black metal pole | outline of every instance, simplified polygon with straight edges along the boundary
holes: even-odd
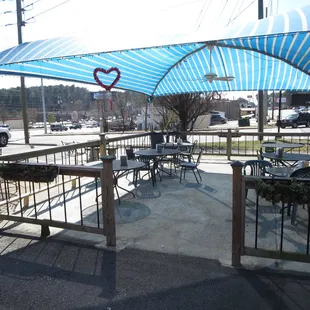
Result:
[[[264,125],[266,121],[265,117],[264,108],[264,95],[263,90],[258,90],[258,132],[263,132],[264,130]],[[264,17],[264,11],[263,0],[258,0],[258,19],[263,19]],[[263,136],[259,136],[259,141],[261,141],[263,140]]]
[[[25,89],[25,80],[23,76],[21,76],[20,79],[20,84],[21,88],[20,95],[20,100],[22,108],[23,122],[24,132],[25,144],[29,144],[29,127],[28,116],[26,100]],[[16,0],[17,20],[18,40],[18,44],[22,44],[22,26],[24,26],[24,24],[22,20],[22,15],[21,0]]]
[[[279,107],[278,114],[279,112],[278,117],[278,133],[280,133],[280,125],[281,117],[282,101],[282,92],[280,89],[279,96]]]
[[[274,120],[274,101],[275,99],[274,92],[273,90],[272,97],[272,120]]]

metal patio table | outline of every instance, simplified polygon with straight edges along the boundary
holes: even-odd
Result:
[[[284,166],[291,166],[293,167],[297,165],[298,161],[310,161],[310,155],[306,154],[294,153],[283,153],[283,155],[281,156],[277,156],[276,153],[262,153],[263,157],[271,159],[281,163]]]
[[[139,150],[135,151],[135,155],[148,157],[152,159],[154,161],[155,167],[159,168],[158,164],[161,159],[167,156],[173,156],[178,155],[181,151],[178,149],[162,149],[161,152],[157,152],[157,150],[155,149],[142,149],[144,150]],[[162,169],[160,169],[161,171],[170,175],[172,175]]]
[[[275,142],[269,143],[263,142],[261,145],[261,147],[267,148],[265,147],[274,148],[281,148],[285,149],[285,148],[289,149],[300,148],[304,146],[304,144],[300,143],[287,143]]]
[[[116,191],[118,199],[120,205],[120,199],[117,187],[134,196],[135,198],[135,194],[133,192],[122,187],[118,184],[118,179],[123,176],[127,174],[128,172],[132,170],[133,171],[137,169],[142,168],[145,164],[145,163],[133,160],[127,160],[127,164],[126,166],[122,166],[120,160],[113,160],[112,162],[112,166],[114,177],[114,187]],[[97,168],[99,167],[103,167],[103,162],[101,161],[94,161],[96,162],[88,163],[87,166],[95,167]]]

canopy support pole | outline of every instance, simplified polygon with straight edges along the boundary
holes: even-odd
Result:
[[[280,89],[279,96],[279,103],[278,118],[278,125],[279,123],[278,128],[278,133],[280,133],[280,123],[281,117],[282,101],[282,92]]]
[[[264,130],[264,94],[262,90],[259,90],[258,93],[258,114],[259,112],[258,119],[258,132],[263,134]],[[263,0],[258,0],[258,19],[263,19],[264,17]],[[263,141],[263,135],[260,135],[259,137],[259,141]]]

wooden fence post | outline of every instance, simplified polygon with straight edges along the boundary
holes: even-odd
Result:
[[[114,156],[105,155],[101,158],[103,162],[103,167],[101,174],[101,184],[102,202],[102,206],[104,222],[104,228],[106,236],[106,240],[107,246],[116,246],[116,230],[115,219],[114,196],[114,188],[113,184],[114,180],[113,171],[113,162]]]
[[[229,161],[231,159],[232,145],[232,134],[231,129],[228,129],[227,134],[227,157]]]
[[[100,157],[102,157],[106,155],[106,140],[105,133],[101,133],[99,134],[100,138]]]
[[[242,188],[242,169],[243,165],[240,161],[236,161],[231,164],[233,170],[232,183],[232,266],[241,266],[241,253],[242,249],[244,229],[242,226],[244,224],[243,217],[244,208],[242,207],[244,202],[242,201],[243,197],[242,193],[245,191]]]

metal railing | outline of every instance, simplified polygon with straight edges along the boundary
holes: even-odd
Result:
[[[41,233],[43,237],[49,235],[49,226],[61,228],[105,235],[107,239],[107,245],[115,246],[116,242],[115,231],[115,218],[113,190],[112,157],[105,157],[104,160],[105,169],[87,166],[67,165],[59,165],[58,175],[53,182],[41,183],[30,181],[1,180],[1,186],[4,190],[0,204],[0,221],[4,220],[41,225]],[[36,163],[27,163],[22,166],[36,166]]]
[[[259,179],[273,186],[277,181],[277,186],[288,186],[293,180],[289,178],[255,177],[242,175],[242,170],[243,164],[239,162],[235,162],[231,165],[233,169],[232,210],[232,266],[241,266],[241,257],[245,255],[250,256],[266,258],[278,259],[310,263],[309,243],[310,239],[310,214],[309,212],[310,202],[304,204],[305,210],[300,205],[299,209],[304,211],[303,219],[299,219],[299,225],[295,226],[295,219],[291,212],[293,196],[290,194],[285,200],[283,194],[277,202],[274,194],[269,202],[262,198],[257,187],[257,180]],[[299,184],[301,184],[310,190],[310,179],[297,179]],[[245,192],[252,191],[252,200],[247,198]],[[296,209],[298,203],[294,202]]]
[[[111,138],[106,138],[106,148],[108,152],[111,156],[114,151],[116,156],[118,159],[120,155],[126,154],[125,150],[127,146],[132,146],[137,149],[150,148],[151,144],[150,133],[148,132],[144,133],[129,135],[119,137]],[[112,151],[109,153],[109,149],[110,150]]]
[[[233,155],[234,157],[238,156],[256,156],[262,142],[275,141],[280,142],[303,143],[304,147],[290,151],[295,152],[309,154],[310,150],[310,137],[308,133],[276,133],[268,132],[260,133],[256,132],[234,131],[229,129],[226,131],[214,131],[192,132],[181,132],[180,135],[187,135],[187,139],[191,142],[198,141],[198,146],[204,148],[204,155],[219,155],[226,156],[229,161]]]
[[[10,155],[0,156],[0,162],[16,162],[39,163],[51,164],[72,165],[83,165],[90,161],[97,160],[98,156],[98,151],[97,151],[100,146],[100,140],[95,140],[97,141],[93,141],[82,143],[75,143],[69,144],[62,146],[52,147],[48,149],[31,151],[29,152],[14,154]]]
[[[0,156],[0,161],[5,162],[33,162],[75,165],[82,165],[90,161],[99,160],[99,154],[106,154],[104,153],[115,154],[119,159],[119,156],[126,153],[125,148],[130,145],[137,149],[147,148],[151,147],[151,132],[112,137],[108,134],[102,134],[100,140],[82,143],[67,144],[63,146],[53,147],[49,149],[32,151],[24,153],[4,156]],[[168,132],[163,135],[170,135],[170,141],[181,135],[186,135],[188,141],[193,142],[197,139],[199,147],[204,149],[204,155],[219,155],[226,156],[229,161],[232,156],[256,156],[260,148],[261,140],[265,142],[270,141],[299,143],[303,143],[304,147],[297,149],[289,150],[293,152],[310,154],[310,137],[308,133],[274,133],[268,132],[264,133],[237,131],[233,131],[229,129],[225,131],[182,132]]]

